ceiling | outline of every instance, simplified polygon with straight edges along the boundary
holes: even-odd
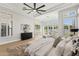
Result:
[[[25,10],[24,12],[23,7],[29,8],[26,6],[22,4],[24,3],[0,3],[0,6],[7,8],[19,14],[21,14],[27,16],[28,15],[32,17],[40,16],[38,13],[34,12],[33,12],[29,14],[26,14],[30,11],[28,10],[29,11]],[[69,7],[70,5],[73,6],[71,5],[76,5],[78,4],[70,3],[38,3],[37,2],[36,7],[42,6],[40,5],[44,5],[46,6],[40,9],[46,10],[46,12],[42,12],[42,15],[47,13],[52,12],[59,9],[64,8],[65,8],[65,6]],[[25,3],[31,6],[32,7],[34,7],[33,3]]]

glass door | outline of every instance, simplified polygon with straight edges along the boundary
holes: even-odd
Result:
[[[74,29],[76,29],[77,25],[76,22],[77,24],[76,20],[77,22],[77,10],[75,9],[71,9],[63,11],[63,21],[64,25],[63,23],[64,27],[64,34],[65,36],[74,35],[74,33],[69,30]]]
[[[75,17],[71,17],[69,18],[64,18],[64,35],[66,36],[73,35],[73,33],[69,31],[74,28],[75,28]]]

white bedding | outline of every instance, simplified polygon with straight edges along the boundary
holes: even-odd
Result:
[[[71,49],[71,43],[68,42],[70,42],[72,38],[70,37],[66,38],[67,39],[63,38],[65,39],[59,42],[59,43],[56,47],[55,49],[53,46],[53,44],[55,40],[54,38],[42,38],[34,41],[30,46],[25,49],[25,53],[27,50],[31,56],[61,56],[65,55],[65,56],[69,54],[70,53],[66,53],[70,51],[69,50]],[[67,49],[67,47],[68,47],[68,48]]]
[[[65,47],[63,56],[71,56],[72,44],[72,40],[68,42]]]
[[[50,51],[53,47],[53,42],[50,42],[50,43],[41,48],[36,52],[35,53],[36,56],[46,56]]]
[[[37,51],[41,48],[49,44],[49,43],[54,41],[56,39],[50,38],[40,38],[42,39],[35,40],[30,46],[25,49],[25,52],[28,51],[30,55],[33,55],[31,56],[35,55],[36,50]]]
[[[52,48],[52,49],[48,55],[51,56],[61,56],[63,53],[64,47],[66,43],[64,40],[60,42],[56,47],[57,48]]]
[[[52,49],[48,55],[49,56],[62,56],[64,52],[66,44],[71,40],[71,37],[69,37],[65,39],[60,42],[56,47],[57,48],[52,48]]]

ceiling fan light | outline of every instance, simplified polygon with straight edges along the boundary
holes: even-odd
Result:
[[[36,10],[32,10],[35,12],[36,12]]]
[[[34,3],[34,7],[29,6],[29,5],[25,3],[23,4],[31,9],[26,9],[28,8],[24,7],[23,10],[30,10],[32,11],[28,12],[28,14],[32,12],[37,13],[41,15],[41,12],[45,12],[47,10],[39,10],[44,7],[46,6],[44,5],[43,5],[39,7],[36,8],[36,3]]]

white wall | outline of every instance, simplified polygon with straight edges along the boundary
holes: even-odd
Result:
[[[8,14],[12,15],[12,18],[11,18],[13,21],[13,36],[5,37],[0,37],[0,44],[3,44],[15,41],[22,40],[20,38],[21,30],[20,25],[23,24],[29,24],[31,29],[30,28],[30,32],[34,32],[34,19],[33,18],[29,18],[26,16],[21,15],[10,10],[6,8],[0,6],[0,13],[2,13],[6,15]],[[1,24],[1,20],[0,18],[0,22]],[[1,16],[0,15],[0,17],[1,17]]]

